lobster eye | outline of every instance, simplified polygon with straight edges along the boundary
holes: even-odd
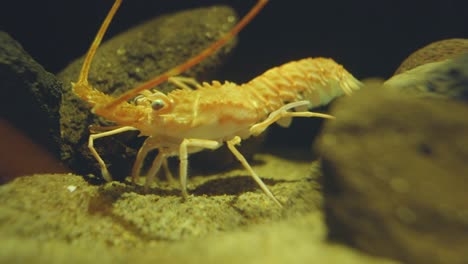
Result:
[[[157,99],[153,101],[151,105],[153,110],[155,110],[156,111],[161,109],[165,107],[166,106],[165,102],[161,99]]]

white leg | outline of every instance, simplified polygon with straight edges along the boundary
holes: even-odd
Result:
[[[198,88],[201,86],[194,78],[181,76],[171,76],[173,77],[169,77],[168,82],[169,82],[182,89],[189,90],[193,90],[193,88]],[[192,89],[190,86],[190,85],[193,87]]]
[[[172,185],[175,181],[175,180],[170,170],[168,164],[167,159],[166,157],[163,161],[162,166],[166,176],[166,178]]]
[[[309,101],[302,101],[298,102],[294,102],[286,105],[271,113],[270,114],[267,119],[254,125],[249,129],[252,135],[256,136],[262,133],[269,126],[277,121],[282,118],[303,117],[319,117],[323,118],[334,119],[335,117],[331,115],[307,111],[303,112],[288,112],[289,109],[296,108],[305,105]]]
[[[237,136],[232,139],[233,140],[227,141],[227,145],[230,150],[243,166],[250,174],[252,177],[257,183],[266,195],[276,203],[279,207],[283,207],[282,206],[281,204],[261,179],[251,167],[250,165],[242,154],[236,149],[235,145],[239,144],[241,142],[241,138]]]
[[[138,152],[133,166],[131,174],[133,183],[137,183],[139,179],[139,177],[141,173],[141,169],[143,165],[143,163],[149,151],[150,151],[159,147],[151,143],[151,137],[150,137],[146,139],[141,147]]]
[[[165,159],[166,161],[166,155],[164,152],[160,151],[157,155],[148,171],[145,181],[145,184],[144,189],[146,193],[150,185],[154,180],[157,173],[161,167],[162,164]]]
[[[186,198],[188,197],[187,188],[187,181],[188,159],[188,148],[192,147],[199,148],[204,148],[213,150],[219,148],[222,144],[217,141],[201,139],[184,139],[181,144],[179,150],[179,157],[180,161],[179,168],[179,174],[182,193],[183,197]]]
[[[148,189],[150,184],[154,181],[155,177],[162,166],[169,181],[174,182],[172,175],[168,167],[167,160],[167,153],[160,149],[159,152],[147,173],[145,181],[145,192]],[[138,152],[134,165],[132,169],[132,182],[137,183],[140,175],[142,166],[145,159],[149,151],[159,148],[159,146],[151,143],[153,143],[149,137],[144,143]]]
[[[107,167],[102,159],[95,149],[94,146],[94,140],[100,138],[109,136],[124,132],[133,130],[137,130],[136,128],[128,126],[124,126],[113,130],[95,134],[91,134],[89,137],[88,143],[88,147],[95,158],[99,164],[103,178],[107,181],[112,181],[112,177],[108,171]]]

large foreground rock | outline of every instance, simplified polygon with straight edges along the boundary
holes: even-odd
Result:
[[[401,93],[380,88],[358,91],[352,96],[338,101],[333,107],[332,113],[338,118],[332,122],[327,122],[317,148],[323,159],[323,175],[326,216],[332,238],[343,241],[368,253],[398,259],[406,263],[465,263],[468,259],[468,165],[468,106],[461,103],[444,100],[413,98]]]

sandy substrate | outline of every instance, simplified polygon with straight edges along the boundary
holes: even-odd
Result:
[[[89,185],[82,177],[70,174],[36,175],[23,177],[0,187],[0,236],[3,242],[0,257],[2,263],[86,263],[90,262],[115,263],[165,261],[160,263],[198,262],[209,263],[302,263],[308,262],[323,263],[391,263],[385,260],[368,257],[347,247],[326,242],[326,230],[321,209],[322,197],[318,189],[318,162],[281,158],[282,151],[280,155],[262,154],[255,155],[254,169],[258,172],[284,205],[282,209],[278,207],[263,194],[242,169],[235,169],[218,174],[191,177],[189,188],[192,194],[188,201],[183,201],[176,186],[162,182],[145,194],[142,187],[124,183],[113,182],[102,186]]]

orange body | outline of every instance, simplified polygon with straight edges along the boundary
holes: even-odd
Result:
[[[96,113],[121,125],[136,127],[145,136],[159,136],[173,139],[172,142],[186,138],[193,138],[208,139],[218,141],[226,141],[237,135],[244,139],[250,136],[249,128],[267,118],[270,113],[291,102],[306,100],[310,102],[309,108],[314,108],[328,103],[335,98],[344,94],[350,94],[353,90],[360,89],[361,83],[356,79],[340,65],[330,59],[322,58],[309,58],[290,62],[278,67],[273,68],[256,78],[245,84],[240,85],[230,82],[221,83],[216,81],[204,84],[194,90],[179,89],[165,95],[159,92],[148,95],[148,99],[139,104],[122,103],[120,107],[110,110],[106,108],[95,108]],[[162,100],[165,104],[164,108],[156,110],[152,108],[151,102],[155,100]],[[110,102],[113,98],[103,94],[98,97],[104,99],[104,103]]]
[[[89,68],[95,52],[106,29],[122,0],[116,0],[87,55],[78,82],[72,85],[75,93],[93,106],[93,113],[115,122],[121,127],[115,130],[90,136],[89,148],[100,164],[105,179],[111,180],[106,166],[93,146],[94,139],[130,130],[139,130],[141,134],[148,137],[138,153],[132,173],[134,179],[138,178],[146,154],[153,149],[158,149],[159,153],[148,172],[147,186],[161,166],[165,164],[167,156],[180,156],[180,176],[182,192],[186,197],[187,159],[188,154],[205,149],[216,149],[226,142],[228,147],[244,166],[266,194],[277,204],[281,205],[235,147],[241,140],[262,132],[275,121],[287,127],[292,117],[311,117],[334,118],[329,115],[305,111],[308,109],[326,104],[334,98],[343,94],[349,94],[362,85],[340,65],[330,59],[320,58],[309,58],[289,63],[270,69],[260,76],[241,86],[231,82],[222,83],[215,81],[197,86],[195,90],[187,89],[174,90],[167,95],[157,91],[153,92],[148,90],[191,67],[220,47],[229,40],[257,14],[268,1],[260,0],[252,9],[229,33],[186,63],[168,71],[117,98],[102,93],[92,88],[87,79]]]

